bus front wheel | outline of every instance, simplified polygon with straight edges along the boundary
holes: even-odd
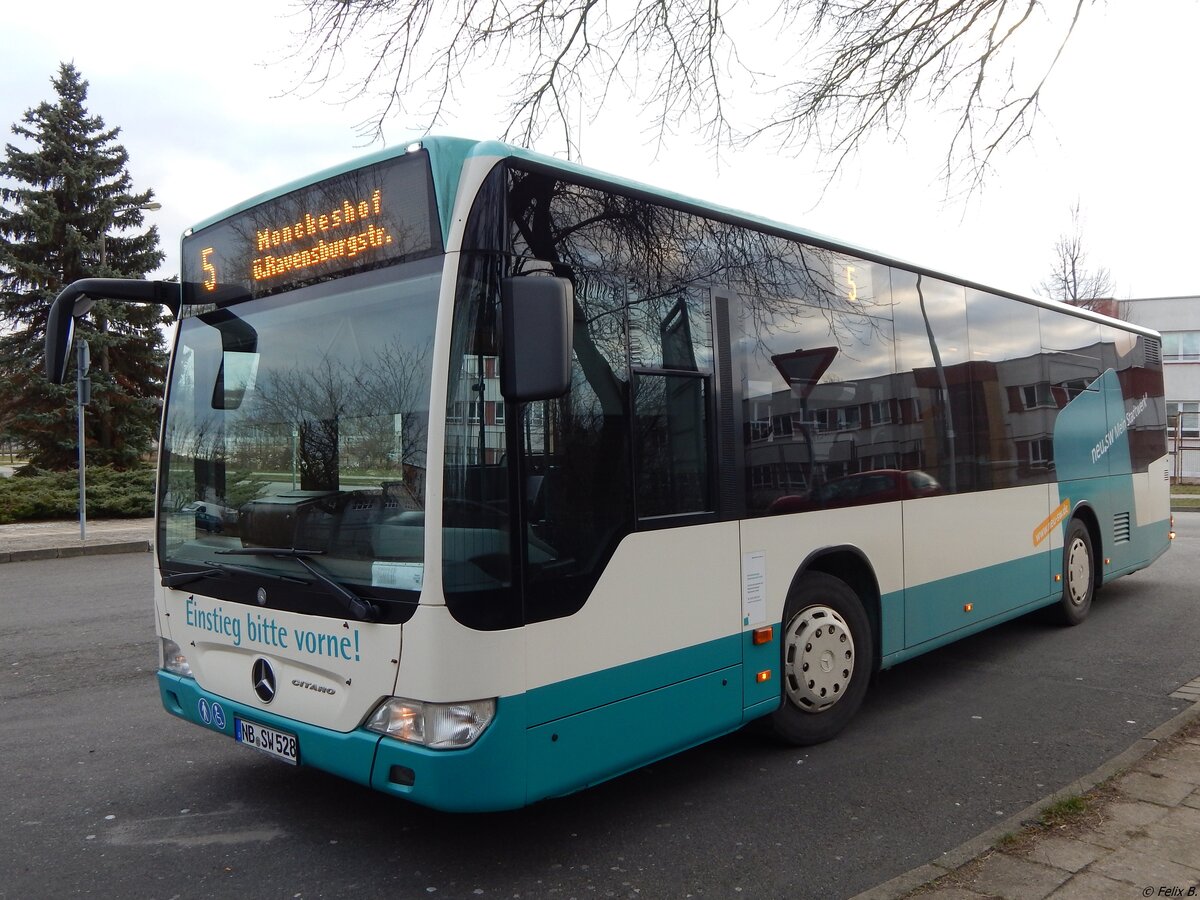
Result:
[[[785,603],[782,638],[782,700],[780,708],[772,715],[773,730],[782,739],[795,745],[809,745],[829,740],[842,730],[860,706],[869,682],[873,657],[872,635],[867,615],[857,595],[844,581],[824,573],[814,572],[804,576]]]
[[[1068,528],[1063,547],[1063,594],[1058,607],[1058,619],[1063,625],[1072,626],[1080,624],[1088,615],[1096,589],[1095,570],[1091,535],[1085,524],[1078,519],[1073,519]]]

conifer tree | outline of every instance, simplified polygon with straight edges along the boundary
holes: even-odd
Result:
[[[109,128],[86,108],[88,85],[73,64],[63,63],[52,83],[57,98],[28,110],[11,130],[27,147],[6,144],[0,172],[0,377],[8,381],[0,419],[6,419],[9,433],[29,450],[32,466],[62,471],[76,466],[77,451],[73,376],[61,387],[48,384],[43,374],[44,337],[50,303],[65,285],[84,277],[143,277],[163,260],[156,227],[141,231],[144,209],[154,192],[133,193],[126,149],[116,141],[120,128]],[[158,326],[165,320],[158,307],[100,302],[76,323],[75,337],[88,340],[91,351],[91,401],[87,414],[87,464],[132,466],[149,450],[156,435],[160,397],[165,371],[164,340]]]

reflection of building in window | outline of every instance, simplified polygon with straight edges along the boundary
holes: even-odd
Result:
[[[1053,441],[1047,438],[1028,441],[1028,462],[1031,467],[1045,468],[1053,464]]]
[[[1067,402],[1084,392],[1088,388],[1088,383],[1086,379],[1077,379],[1062,382],[1059,386],[1065,393]]]
[[[745,449],[750,508],[763,509],[783,497],[812,497],[832,480],[883,470],[925,471],[946,491],[950,482],[943,477],[953,463],[957,468],[956,490],[981,490],[1044,482],[1054,477],[1056,462],[1052,445],[1058,413],[1087,390],[1105,367],[1126,366],[1116,373],[1129,404],[1153,388],[1153,371],[1139,367],[1140,353],[1118,359],[1110,342],[1099,342],[1063,353],[1044,352],[994,361],[974,360],[943,368],[959,444],[953,456],[938,432],[949,424],[942,411],[942,386],[933,369],[923,368],[805,385],[799,396],[793,384],[774,383],[775,391],[746,401],[747,422],[757,421],[756,440]],[[1162,417],[1150,407],[1139,413],[1128,432],[1133,457],[1154,459],[1164,451],[1153,441]],[[1189,404],[1195,415],[1189,433],[1200,435],[1200,404]],[[1149,372],[1147,386],[1142,385],[1143,372]]]
[[[751,467],[749,471],[751,487],[763,489],[771,488],[775,487],[774,468],[772,465],[757,465]]]
[[[503,451],[505,414],[500,392],[497,358],[493,356],[464,356],[462,371],[457,383],[456,397],[447,407],[447,425],[457,427],[447,428],[447,459],[453,459],[456,465],[479,464],[481,445],[483,449],[482,460],[486,465],[498,463]],[[530,404],[531,411],[538,405]]]
[[[1054,408],[1058,406],[1054,398],[1051,386],[1048,382],[1039,382],[1035,384],[1022,386],[1020,392],[1024,409],[1045,408]]]
[[[822,432],[844,431],[858,429],[861,423],[861,412],[859,406],[821,409],[816,411],[815,416],[818,430]]]
[[[749,440],[754,442],[767,440],[772,435],[771,412],[771,404],[756,401],[751,404],[752,415],[749,420]]]

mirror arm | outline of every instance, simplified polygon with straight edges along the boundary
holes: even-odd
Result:
[[[99,299],[144,304],[159,304],[165,306],[177,317],[182,305],[181,285],[176,282],[152,281],[128,279],[90,278],[75,281],[62,290],[52,303],[47,320],[45,349],[46,353],[46,376],[51,383],[61,384],[65,378],[74,319],[87,313]]]

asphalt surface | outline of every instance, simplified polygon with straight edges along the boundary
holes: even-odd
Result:
[[[1169,695],[1200,674],[1200,618],[1194,581],[1200,541],[1200,516],[1180,515],[1178,545],[1154,567],[1106,587],[1083,627],[1059,630],[1028,616],[881,674],[855,722],[836,742],[804,750],[782,747],[749,729],[579,794],[512,813],[456,817],[422,810],[310,770],[293,770],[174,719],[161,710],[153,680],[156,658],[151,615],[151,555],[14,562],[0,568],[0,704],[0,791],[8,800],[0,814],[0,898],[91,893],[107,896],[189,896],[709,897],[849,897],[938,859],[1103,765],[1191,705]]]

